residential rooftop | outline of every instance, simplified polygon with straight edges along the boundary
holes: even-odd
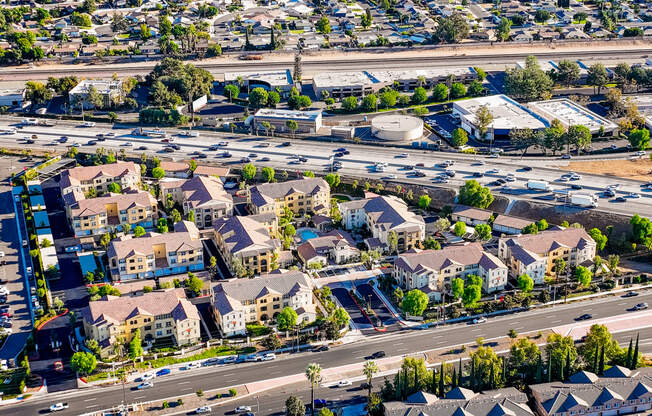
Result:
[[[148,191],[134,191],[132,192],[126,192],[122,194],[109,194],[101,197],[78,200],[75,205],[71,208],[71,213],[74,217],[94,215],[101,213],[107,212],[107,205],[116,204],[117,211],[116,214],[121,211],[137,206],[144,207],[156,207],[157,203],[156,199]]]

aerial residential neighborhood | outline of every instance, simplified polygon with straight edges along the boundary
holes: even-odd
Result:
[[[254,416],[556,416],[650,414],[652,403],[652,261],[652,7],[644,0],[533,1],[249,1],[85,0],[39,2],[8,0],[0,10],[0,415],[155,416],[201,414]]]

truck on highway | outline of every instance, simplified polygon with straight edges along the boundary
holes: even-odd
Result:
[[[547,181],[535,180],[529,180],[527,183],[527,189],[534,190],[544,191],[548,191],[549,189],[549,184]]]
[[[136,136],[154,137],[157,138],[167,138],[167,134],[164,130],[156,128],[152,129],[148,129],[138,128],[132,131],[132,134]]]
[[[587,194],[574,193],[570,195],[570,204],[577,206],[590,208],[594,208],[598,206],[597,198],[593,195]]]

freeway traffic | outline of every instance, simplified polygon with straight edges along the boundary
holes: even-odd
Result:
[[[582,175],[579,180],[562,182],[563,168],[568,162],[560,159],[503,157],[491,159],[485,157],[417,150],[406,150],[402,148],[359,145],[347,145],[348,154],[337,158],[342,164],[340,174],[385,181],[391,184],[407,183],[433,187],[445,187],[457,189],[468,179],[474,179],[485,185],[513,174],[514,180],[501,187],[493,186],[494,192],[501,192],[508,198],[555,204],[554,194],[529,191],[526,186],[528,180],[544,180],[550,182],[552,190],[560,192],[571,191],[571,186],[581,187],[583,193],[602,193],[608,186],[619,185],[613,198],[600,197],[598,209],[628,215],[639,214],[652,217],[652,191],[641,188],[642,182],[596,175]],[[156,153],[176,160],[193,158],[220,163],[230,166],[239,166],[244,157],[256,164],[294,171],[312,170],[318,173],[328,172],[329,161],[341,144],[335,143],[293,140],[290,147],[283,146],[281,140],[252,136],[239,136],[202,132],[200,137],[194,138],[171,136],[180,149],[168,154],[163,149],[169,145],[156,138],[131,136],[131,129],[112,129],[117,137],[111,137],[102,142],[96,142],[96,134],[107,133],[107,129],[76,127],[72,125],[59,125],[55,127],[26,126],[15,134],[0,135],[0,146],[15,147],[23,146],[35,134],[37,138],[30,148],[36,148],[62,151],[67,147],[76,143],[82,152],[93,152],[100,147],[117,150],[122,149],[130,153]],[[448,179],[447,183],[441,183],[435,178],[446,170],[440,164],[445,160],[454,160],[455,177]],[[378,162],[384,162],[387,166],[384,172],[376,172],[373,165]],[[64,135],[69,139],[64,145],[56,141]],[[416,177],[414,167],[424,173],[425,177]],[[628,158],[635,153],[625,153],[615,157]],[[10,128],[9,123],[3,120],[0,128]],[[301,155],[306,159],[303,163],[297,159]],[[216,146],[220,142],[225,142],[226,146]],[[561,196],[558,203],[565,203]],[[583,158],[595,159],[595,155]],[[225,152],[231,155],[223,158]],[[176,134],[173,129],[168,134]]]
[[[398,356],[436,348],[451,348],[470,343],[481,336],[488,340],[505,335],[510,328],[520,333],[532,332],[575,322],[575,318],[590,311],[594,319],[605,318],[631,313],[627,310],[639,302],[652,302],[652,290],[633,298],[613,297],[558,306],[551,308],[538,309],[489,319],[487,323],[476,325],[458,324],[425,330],[404,330],[396,333],[367,338],[363,341],[334,347],[328,351],[316,353],[308,352],[289,355],[279,355],[275,361],[208,367],[192,371],[174,373],[156,380],[154,388],[140,391],[131,389],[137,384],[131,383],[126,393],[127,403],[160,400],[186,394],[191,394],[200,389],[204,391],[260,381],[262,375],[271,379],[283,376],[303,373],[308,363],[315,362],[326,368],[336,367],[361,362],[376,351],[384,350],[388,356]],[[23,404],[0,408],[0,415],[34,415],[42,412],[55,402],[68,401],[71,407],[58,414],[65,415],[74,415],[119,405],[123,399],[122,386],[115,386],[66,392],[33,398]]]

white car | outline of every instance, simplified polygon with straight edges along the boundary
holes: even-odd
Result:
[[[641,150],[642,151],[638,151],[634,154],[636,154],[636,156],[645,156],[646,154],[646,152]]]
[[[85,122],[80,125],[83,127],[95,127],[96,123],[94,122]]]
[[[274,353],[268,353],[262,356],[262,361],[270,361],[275,359],[276,357]]]
[[[49,410],[51,411],[49,412],[55,412],[64,410],[68,408],[68,404],[66,403],[59,402],[50,406]]]
[[[352,382],[349,380],[342,380],[337,383],[338,388],[339,387],[347,387],[352,385]]]
[[[152,382],[144,382],[140,384],[137,387],[138,390],[148,389],[153,387],[154,386]]]
[[[198,407],[195,411],[196,414],[200,414],[211,413],[211,407],[209,406],[200,406],[202,407]]]
[[[234,355],[230,356],[224,357],[223,361],[225,364],[232,363],[236,363],[237,361],[237,356]]]
[[[513,175],[509,174],[511,175],[507,175],[504,179],[509,182],[513,182],[517,180],[516,179]]]
[[[407,153],[402,153],[398,155],[398,157],[403,158],[408,158],[409,156],[409,154]]]
[[[395,174],[389,174],[391,175],[387,175],[386,174],[385,179],[397,179],[397,175]]]
[[[0,289],[0,295],[8,295],[9,293],[9,291],[7,287],[5,286],[1,286]]]
[[[141,381],[148,381],[153,379],[156,377],[155,373],[151,372],[149,373],[145,373],[140,376]]]
[[[184,368],[185,370],[189,370],[199,368],[201,367],[201,364],[197,362],[190,362],[186,364]]]
[[[221,141],[217,144],[220,146],[227,146],[228,144],[229,143],[225,141]]]
[[[239,406],[234,409],[234,412],[239,414],[240,413],[247,413],[251,412],[251,407],[249,406],[241,405],[243,406]]]
[[[2,251],[0,251],[0,258],[4,257],[5,255],[6,254]]]
[[[180,136],[185,137],[199,137],[199,132],[195,131],[183,131],[179,133]]]
[[[630,198],[634,198],[635,199],[641,198],[641,195],[637,193],[633,192],[628,195]]]
[[[472,322],[475,324],[483,323],[487,322],[487,321],[486,317],[478,317],[480,318],[475,318]]]

